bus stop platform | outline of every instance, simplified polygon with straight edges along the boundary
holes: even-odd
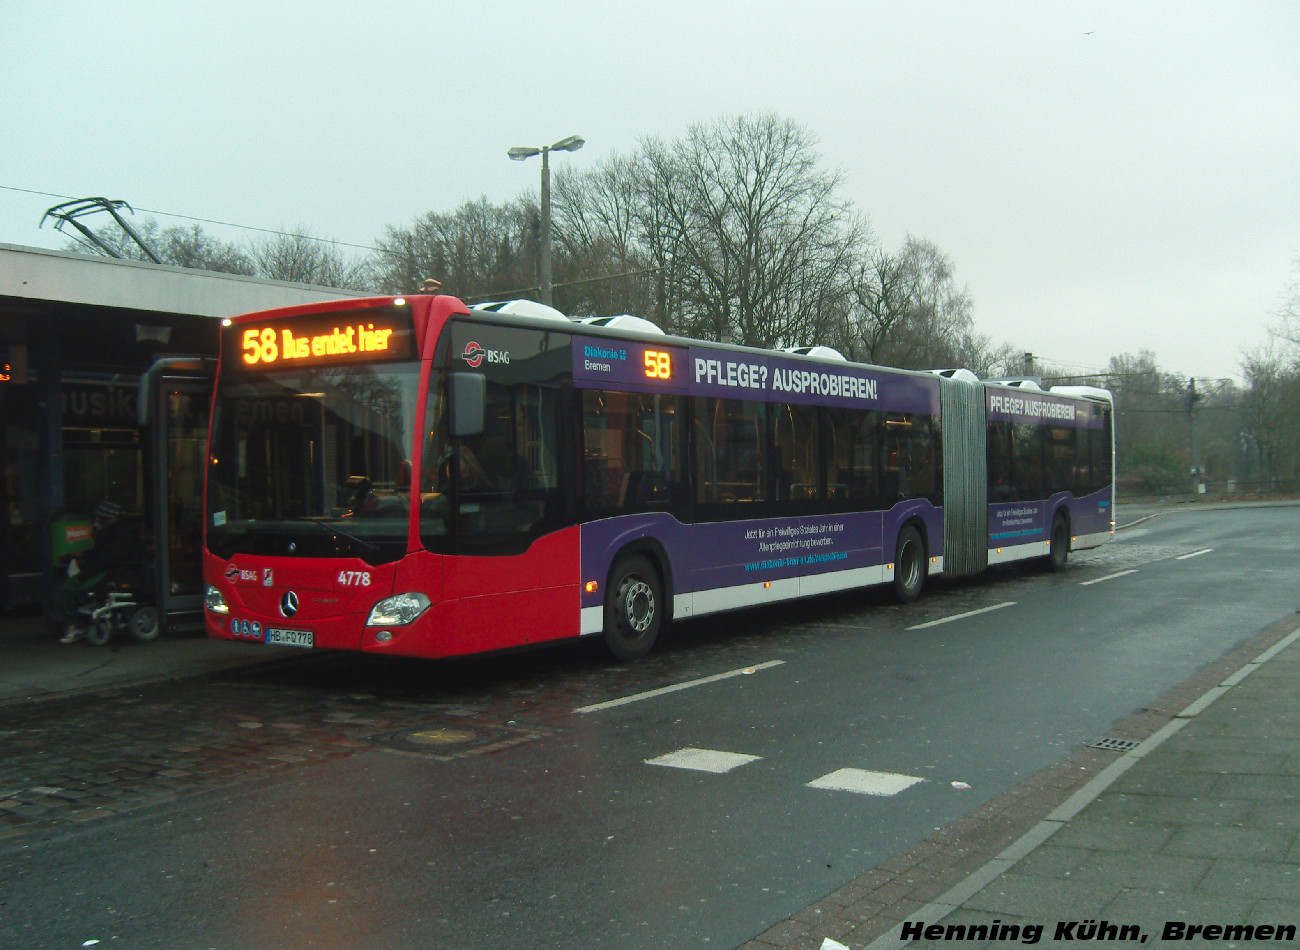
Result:
[[[269,662],[303,652],[289,647],[268,647],[208,639],[201,631],[164,633],[152,642],[140,643],[123,636],[102,647],[92,647],[83,642],[65,645],[59,643],[41,615],[0,618],[0,706],[188,677],[244,665]]]

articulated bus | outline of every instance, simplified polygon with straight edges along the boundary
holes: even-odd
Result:
[[[227,639],[433,658],[476,653],[589,635],[600,636],[620,661],[642,656],[670,620],[872,585],[890,585],[903,603],[917,599],[928,576],[969,576],[993,564],[1031,558],[1060,570],[1071,550],[1099,545],[1113,536],[1113,411],[1109,392],[1088,387],[1042,389],[1025,381],[981,381],[967,371],[916,372],[852,363],[825,347],[772,351],[673,337],[635,316],[574,320],[527,300],[472,309],[449,295],[343,301],[247,315],[225,322],[211,419],[204,519],[205,618],[208,635]]]

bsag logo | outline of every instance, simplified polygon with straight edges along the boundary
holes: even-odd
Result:
[[[258,577],[256,570],[246,569],[242,569],[231,563],[224,572],[225,579],[233,583],[236,581],[256,581]]]
[[[471,341],[467,343],[462,357],[470,366],[476,368],[480,366],[485,360],[492,364],[510,364],[512,355],[507,351],[485,349],[479,343]]]

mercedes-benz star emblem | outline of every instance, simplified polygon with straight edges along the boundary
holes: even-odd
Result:
[[[281,614],[286,618],[292,617],[297,613],[299,606],[299,599],[297,594],[292,591],[286,591],[281,598],[279,609]]]

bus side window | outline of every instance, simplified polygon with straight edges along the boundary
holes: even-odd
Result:
[[[778,404],[772,406],[773,418],[773,456],[776,463],[775,497],[778,502],[793,502],[796,510],[815,510],[823,497],[819,444],[818,409],[810,406]]]
[[[522,554],[534,538],[557,525],[561,517],[558,469],[559,389],[523,383],[505,384],[489,379],[483,433],[460,440],[454,453],[458,458],[455,513],[458,551],[474,554]]]
[[[875,411],[838,408],[823,409],[825,421],[827,500],[835,510],[848,511],[874,510],[879,507],[879,468],[876,463],[879,440],[879,414]]]
[[[1075,463],[1075,429],[1061,426],[1043,428],[1047,485],[1057,489],[1065,488],[1074,491],[1077,484],[1078,474]],[[1045,494],[1049,493],[1045,486]]]
[[[1112,418],[1109,411],[1103,411],[1102,428],[1090,430],[1091,455],[1093,470],[1092,489],[1097,492],[1109,488],[1113,481]]]
[[[731,520],[756,516],[753,504],[770,500],[768,453],[765,416],[767,407],[765,403],[697,396],[695,403],[696,441],[697,503],[722,506],[705,516]]]
[[[582,495],[584,510],[593,515],[666,508],[684,481],[679,423],[684,416],[682,398],[670,395],[588,390],[583,392],[583,473]]]
[[[1017,491],[1015,501],[1029,501],[1041,499],[1044,494],[1044,441],[1042,437],[1043,428],[1029,423],[1013,423],[1013,468]]]
[[[885,420],[885,468],[884,505],[912,498],[927,498],[936,503],[940,503],[942,488],[942,473],[940,456],[939,419],[926,413],[887,413]]]
[[[1011,423],[1003,421],[992,421],[987,424],[987,466],[989,485],[988,501],[993,502],[1009,502],[1015,498],[1015,489],[1012,476],[1011,433]]]

